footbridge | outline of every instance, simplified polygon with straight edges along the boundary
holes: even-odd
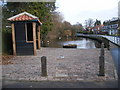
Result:
[[[76,36],[81,37],[79,36],[84,37],[86,37],[95,39],[103,41],[102,40],[102,38],[109,40],[109,41],[118,46],[120,46],[120,36],[114,36],[100,35],[88,34],[84,34],[76,33]]]

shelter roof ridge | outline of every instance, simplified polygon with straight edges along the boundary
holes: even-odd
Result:
[[[11,21],[12,20],[23,15],[26,15],[33,18],[33,19],[37,19],[39,18],[31,14],[26,12],[23,12],[19,14],[9,18],[7,19]]]

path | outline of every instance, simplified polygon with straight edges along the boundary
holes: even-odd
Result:
[[[18,80],[24,80],[43,81],[82,81],[103,81],[116,80],[115,68],[113,62],[112,58],[108,50],[106,48],[105,51],[105,77],[100,77],[98,76],[99,72],[98,73],[100,49],[72,49],[54,48],[40,48],[42,49],[37,51],[37,56],[18,56],[10,60],[15,64],[3,65],[3,79]],[[41,77],[41,58],[42,56],[46,56],[47,58],[48,77]]]
[[[63,81],[45,81],[37,82],[23,81],[12,81],[7,80],[3,82],[3,88],[27,88],[26,90],[28,90],[28,87],[30,90],[32,89],[29,88],[114,88],[118,88],[118,85],[116,81],[110,81],[98,82],[84,81],[71,82]],[[82,90],[84,89],[80,89]],[[115,90],[117,89],[113,89]]]

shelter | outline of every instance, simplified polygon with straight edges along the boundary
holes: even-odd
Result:
[[[29,13],[25,12],[24,12],[22,13],[21,13],[12,17],[11,17],[7,19],[11,22],[12,28],[12,33],[13,49],[13,55],[36,55],[36,50],[37,48],[40,49],[40,27],[42,24],[38,18],[38,17],[35,16]]]

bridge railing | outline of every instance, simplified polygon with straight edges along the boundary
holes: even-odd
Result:
[[[120,37],[116,36],[110,36],[100,35],[103,37],[116,44],[120,46]]]
[[[107,39],[113,43],[118,45],[119,47],[120,45],[120,36],[113,36],[101,35],[88,34],[81,34],[77,33],[76,36],[82,36],[95,37],[103,37]]]

